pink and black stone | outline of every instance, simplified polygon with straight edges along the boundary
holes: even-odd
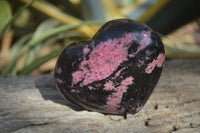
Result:
[[[59,57],[55,69],[55,79],[58,89],[65,98],[73,104],[88,110],[100,112],[108,114],[121,114],[125,116],[128,113],[134,114],[140,111],[150,96],[158,81],[161,74],[165,58],[164,48],[161,40],[159,36],[147,26],[141,23],[128,19],[120,19],[114,20],[108,22],[102,26],[92,39],[78,42],[72,44],[65,49]]]

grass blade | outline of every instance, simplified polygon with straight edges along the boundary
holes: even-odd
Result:
[[[32,39],[19,50],[17,55],[13,58],[10,61],[5,67],[2,72],[1,75],[1,76],[5,76],[8,75],[11,70],[13,66],[15,66],[16,61],[26,52],[33,47],[42,41],[48,38],[61,32],[62,32],[74,29],[80,27],[84,25],[101,24],[102,24],[102,22],[96,21],[87,21],[85,22],[73,25],[63,25],[49,30],[45,32],[40,36],[37,38]]]
[[[48,61],[58,56],[59,56],[63,49],[62,47],[62,49],[55,51],[45,56],[38,59],[27,66],[18,74],[21,75],[26,75],[30,74],[33,70],[37,68]]]
[[[42,13],[46,14],[46,15],[51,17],[51,18],[55,19],[60,22],[64,24],[75,24],[82,23],[83,21],[79,19],[68,14],[64,13],[57,7],[50,3],[46,1],[37,1],[35,2],[30,6],[34,7],[34,8]],[[78,30],[86,36],[90,38],[95,34],[95,31],[90,27],[86,25],[84,26],[79,28]],[[25,3],[27,3],[31,0],[19,0]]]

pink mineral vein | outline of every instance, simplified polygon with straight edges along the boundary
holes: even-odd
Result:
[[[123,71],[125,68],[124,67],[120,69],[120,71],[119,69],[115,75],[115,77],[118,77],[120,75],[121,71]]]
[[[56,78],[56,81],[61,84],[65,82],[64,81],[58,78]]]
[[[87,60],[86,61],[85,56],[90,50],[87,44],[83,49],[83,56],[84,60],[80,63],[79,68],[79,70],[72,73],[73,80],[72,82],[72,86],[77,83],[81,81],[80,85],[81,87],[88,84],[94,82],[92,81],[96,81],[104,79],[113,73],[118,67],[122,62],[128,60],[127,56],[130,57],[134,57],[134,54],[136,54],[141,50],[151,43],[151,31],[143,31],[140,33],[128,33],[121,37],[113,39],[113,40],[110,39],[104,42],[100,42],[96,47],[95,46],[89,55],[89,59]],[[137,38],[135,37],[141,38],[140,45],[136,53],[128,54],[128,49],[132,43],[134,41],[138,41],[136,40]],[[116,76],[120,75],[121,71],[116,73]]]
[[[113,73],[122,62],[127,60],[128,51],[127,53],[127,51],[130,45],[135,38],[135,36],[133,33],[129,33],[124,36],[112,40],[110,39],[104,42],[100,42],[92,51],[89,56],[89,58],[88,60],[84,59],[79,66],[80,70],[73,72],[72,75],[73,79],[72,86],[80,81],[82,81],[80,85],[81,86],[83,86],[93,82],[94,81],[101,80],[107,77]],[[87,47],[83,49],[83,52],[86,53],[89,51]]]
[[[106,82],[104,86],[104,90],[112,90],[116,87],[113,86],[113,82],[111,81],[107,81],[109,82]]]
[[[88,86],[88,89],[91,90],[95,90],[95,88],[91,86]]]
[[[62,72],[61,67],[58,66],[58,64],[56,64],[55,71],[57,74],[61,74]]]
[[[155,61],[155,59],[150,63],[148,65],[146,69],[145,68],[145,72],[149,74],[152,73],[152,72],[156,66],[158,67],[162,67],[163,64],[165,60],[165,55],[162,53],[160,53],[157,58]]]
[[[103,107],[108,111],[114,112],[121,106],[119,105],[122,99],[122,97],[124,93],[127,89],[129,84],[130,85],[134,83],[133,82],[134,78],[132,76],[128,77],[121,82],[120,86],[119,86],[114,89],[117,91],[108,97],[106,105]],[[124,111],[122,110],[118,110],[121,111],[122,111],[122,112],[119,113],[122,113]]]
[[[89,46],[87,46],[83,48],[83,54],[85,55],[91,50],[87,47]]]

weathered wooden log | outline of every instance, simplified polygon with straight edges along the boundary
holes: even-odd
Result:
[[[155,132],[162,133],[166,132],[189,133],[200,133],[200,60],[172,60],[166,62],[165,67],[159,82],[153,93],[143,109],[138,113],[134,115],[128,115],[127,119],[123,119],[122,116],[116,115],[105,115],[101,113],[91,112],[74,107],[65,101],[59,94],[55,86],[53,75],[46,75],[37,77],[25,76],[20,76],[0,78],[0,132],[4,133],[11,132],[19,133],[27,132],[36,133],[40,132],[47,133],[55,132],[60,133],[98,133],[96,132],[103,133],[103,132],[110,133],[126,133],[150,132],[155,133]]]

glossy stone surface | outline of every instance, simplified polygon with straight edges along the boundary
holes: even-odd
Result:
[[[63,96],[74,105],[82,107],[88,110],[112,114],[122,114],[131,113],[133,114],[141,110],[152,92],[160,77],[165,59],[164,47],[158,35],[144,24],[128,19],[119,19],[110,21],[103,25],[91,40],[80,41],[72,44],[65,49],[59,57],[55,69],[55,79],[58,89]]]

